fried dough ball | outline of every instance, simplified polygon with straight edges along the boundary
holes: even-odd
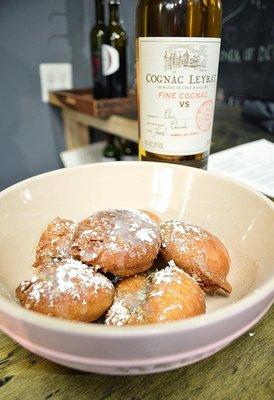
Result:
[[[157,272],[138,275],[123,279],[116,287],[116,293],[113,305],[107,313],[105,323],[110,326],[117,326],[158,323],[180,320],[186,318],[195,316],[204,313],[206,308],[205,301],[205,295],[195,280],[186,273],[171,262],[169,266]]]
[[[50,223],[42,234],[39,241],[38,245],[36,249],[36,258],[33,266],[37,268],[41,268],[53,262],[72,257],[71,256],[71,246],[72,240],[77,224],[70,220],[62,219],[58,217]]]
[[[69,259],[58,262],[54,265],[50,264],[45,268],[40,271],[39,275],[35,275],[30,281],[23,281],[16,290],[16,295],[22,305],[26,308],[48,315],[66,319],[84,322],[91,322],[96,320],[104,314],[113,302],[115,291],[113,284],[104,276],[93,269],[76,260]]]
[[[143,306],[146,300],[147,294],[147,282],[145,273],[144,274],[136,275],[125,278],[117,284],[115,298],[112,307],[108,310],[105,321],[106,325],[113,326],[134,325],[141,324],[145,324],[146,317],[143,310]]]
[[[144,210],[139,210],[146,214],[158,225],[159,225],[163,222],[160,218],[159,216],[154,213],[150,211]]]
[[[172,220],[162,224],[160,228],[162,237],[162,243],[161,252],[166,262],[173,260],[181,268],[195,279],[206,292],[213,293],[221,289],[227,293],[231,293],[231,287],[226,279],[230,266],[230,257],[225,247],[219,239],[201,227],[190,223],[177,220]]]
[[[79,223],[75,233],[72,248],[72,256],[89,265],[95,266],[101,269],[105,273],[109,272],[120,277],[129,276],[143,272],[150,268],[159,251],[161,243],[160,229],[147,215],[140,211],[124,209],[116,209],[112,210],[102,211],[96,213]]]
[[[151,275],[151,279],[150,288],[146,302],[144,306],[144,311],[146,315],[146,323],[155,323],[173,321],[195,316],[205,313],[206,309],[205,298],[204,292],[200,288],[196,281],[186,273],[175,265],[172,265]]]

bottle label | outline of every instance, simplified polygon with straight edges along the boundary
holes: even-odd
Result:
[[[113,47],[109,45],[103,44],[102,47],[102,66],[103,74],[104,76],[108,76],[113,74],[119,70],[120,65],[120,61],[119,54],[118,50]]]
[[[201,153],[209,150],[211,140],[215,101],[218,70],[220,47],[220,39],[216,38],[143,37],[139,39],[139,63],[138,70],[139,82],[141,147],[149,152],[165,155],[191,155]]]

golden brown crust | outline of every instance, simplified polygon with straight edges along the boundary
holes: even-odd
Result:
[[[153,274],[148,295],[147,302],[145,303],[144,310],[147,316],[146,321],[148,323],[154,323],[174,321],[196,316],[205,313],[206,309],[204,292],[201,289],[195,280],[182,270],[176,267],[167,267],[166,269],[162,270],[157,273]]]
[[[141,290],[143,290],[147,283],[145,274],[139,274],[141,275],[136,275],[129,277],[125,278],[118,283],[116,287],[116,295],[119,296],[125,296],[129,294],[134,294],[140,291]]]
[[[226,279],[230,266],[230,257],[224,245],[218,238],[199,226],[177,220],[173,220],[163,223],[161,227],[162,243],[161,252],[166,262],[173,260],[181,268],[196,279],[199,284],[206,292],[213,293],[221,288],[227,293],[231,293],[231,287]]]
[[[111,326],[135,325],[144,323],[145,319],[145,316],[142,308],[146,293],[147,282],[145,273],[144,274],[136,275],[125,278],[117,284],[116,289],[115,299],[113,305],[108,311],[106,317],[106,324]]]
[[[102,316],[112,304],[114,296],[115,290],[112,284],[106,277],[99,273],[95,272],[93,268],[85,265],[78,261],[70,259],[61,261],[53,265],[49,265],[40,271],[39,275],[34,276],[31,281],[25,281],[20,284],[16,290],[16,295],[22,305],[27,308],[47,315],[72,320],[84,322],[91,322],[96,320]]]
[[[68,258],[71,256],[71,245],[73,236],[77,225],[71,220],[63,219],[58,217],[50,223],[42,234],[39,241],[38,245],[36,249],[36,258],[33,266],[37,268],[42,268],[46,265],[50,264],[55,261]]]
[[[112,306],[107,313],[106,320],[106,325],[119,326],[157,323],[173,321],[195,316],[205,312],[205,296],[196,281],[183,271],[171,263],[171,265],[157,272],[139,275],[124,279],[117,285],[115,298]]]
[[[150,268],[159,251],[161,242],[159,228],[145,213],[135,210],[110,210],[98,212],[80,223],[75,233],[72,248],[72,253],[73,257],[80,260],[89,265],[95,266],[99,268],[104,272],[108,272],[120,276],[129,276],[143,272]]]

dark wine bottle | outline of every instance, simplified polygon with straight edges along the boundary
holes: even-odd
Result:
[[[139,0],[137,10],[137,49],[137,79],[139,130],[140,137],[139,154],[141,160],[167,162],[187,165],[206,169],[210,147],[214,112],[219,59],[221,29],[222,21],[222,9],[221,0]]]
[[[138,147],[137,143],[135,143],[129,140],[124,139],[120,139],[121,153],[121,161],[137,161],[138,159]]]
[[[116,138],[112,135],[110,135],[106,146],[103,151],[103,156],[102,161],[105,162],[119,161],[120,159],[120,151],[116,143]]]
[[[108,39],[108,30],[105,24],[104,13],[104,0],[95,0],[96,14],[96,24],[92,29],[90,33],[91,58],[92,70],[93,82],[94,80],[93,92],[94,98],[99,99],[108,97],[108,93],[107,78],[104,73],[103,62],[103,51]]]
[[[120,0],[110,0],[109,3],[109,46],[104,47],[106,51],[104,57],[105,72],[107,76],[109,92],[109,97],[126,97],[128,88],[127,87],[127,35],[120,22],[120,14],[119,10],[120,4]]]

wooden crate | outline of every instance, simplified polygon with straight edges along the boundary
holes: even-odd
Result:
[[[99,100],[94,99],[91,88],[85,88],[81,89],[76,89],[57,91],[53,91],[49,93],[49,100],[51,104],[63,108],[68,108],[91,116],[98,117],[107,117],[114,114],[128,114],[136,111],[136,97],[135,93],[130,93],[128,97],[122,98],[101,99]]]

